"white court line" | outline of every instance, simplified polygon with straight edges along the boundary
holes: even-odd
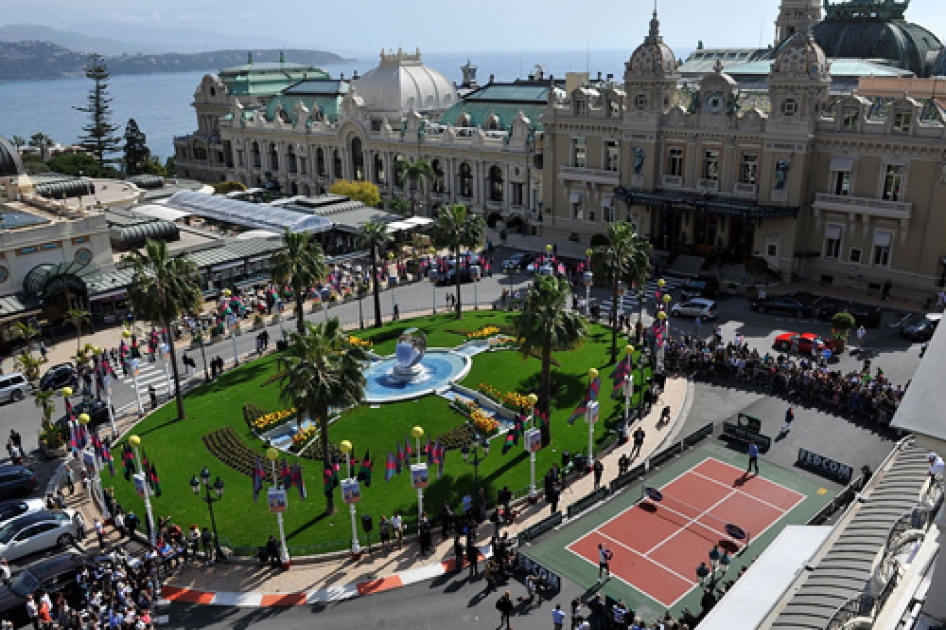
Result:
[[[720,531],[704,523],[697,522],[701,527],[725,538],[733,538],[729,534],[724,531]],[[658,506],[663,510],[676,514],[685,519],[689,520],[691,518],[685,514],[664,506]],[[725,523],[724,519],[707,514],[703,514],[718,521]],[[737,542],[733,542],[738,546],[744,546]],[[659,505],[652,502],[650,504]]]
[[[783,514],[787,513],[785,509],[745,492],[738,488],[732,488],[731,486],[695,471],[692,471],[694,475],[702,478],[706,480],[735,491],[734,493],[743,495],[771,508]]]
[[[690,525],[695,523],[714,531],[713,528],[706,526],[698,520],[704,516],[713,516],[708,513],[735,494],[731,489],[728,494],[708,508],[700,513],[694,518],[684,516],[689,522],[678,528],[679,529],[642,555],[649,558],[649,554],[657,549],[688,528]],[[659,509],[659,505],[656,507]]]
[[[772,480],[762,477],[764,481],[804,499],[806,496],[793,489]],[[771,507],[784,513],[784,509],[769,503],[746,492],[740,488],[736,487],[735,490]],[[737,473],[742,474],[742,470],[732,465],[714,458],[710,457],[702,461],[711,460],[730,468]],[[708,479],[727,488],[733,488],[724,483],[706,476],[691,469],[695,474]]]
[[[678,573],[674,570],[653,559],[626,545],[615,538],[599,532],[599,535],[623,547],[634,554],[642,557],[678,577],[688,583],[697,584],[693,580]]]

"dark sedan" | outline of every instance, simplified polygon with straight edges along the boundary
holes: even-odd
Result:
[[[919,341],[926,341],[931,339],[937,328],[943,315],[939,313],[928,314],[917,320],[907,322],[901,328],[901,334],[906,338]]]
[[[823,320],[831,320],[836,313],[841,312],[847,312],[853,316],[857,326],[861,326],[872,328],[879,326],[882,322],[883,316],[881,308],[850,303],[845,305],[829,304],[820,307],[818,311],[818,317]]]
[[[9,584],[0,588],[0,618],[12,621],[18,627],[28,621],[25,605],[27,596],[35,593],[38,589],[46,591],[52,596],[60,592],[75,604],[78,595],[76,577],[83,567],[92,566],[92,562],[80,554],[68,553],[37,562],[20,572]]]
[[[106,403],[102,401],[95,400],[90,403],[78,403],[73,406],[73,410],[77,419],[83,413],[90,415],[90,427],[94,428],[98,426],[109,422],[108,409]],[[64,415],[56,421],[56,425],[67,426],[69,417]]]
[[[66,363],[56,365],[48,369],[40,380],[40,389],[44,391],[58,389],[64,387],[75,387],[78,382],[78,376],[74,366],[70,363]]]
[[[24,466],[18,465],[9,465],[0,467],[0,499],[5,499],[18,496],[23,496],[31,494],[38,486],[38,481],[35,473],[30,469]]]
[[[797,299],[786,297],[768,297],[753,300],[751,304],[751,310],[763,313],[780,313],[792,315],[799,317],[808,317],[813,314],[813,310],[811,306]]]

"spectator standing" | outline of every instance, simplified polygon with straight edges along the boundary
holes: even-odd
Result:
[[[561,608],[560,604],[556,604],[556,605],[552,612],[553,630],[562,630],[566,614]]]
[[[633,447],[629,456],[632,461],[635,458],[640,454],[646,435],[646,434],[642,427],[638,426],[633,435]]]
[[[603,544],[599,543],[598,547],[599,557],[599,569],[598,584],[602,584],[602,578],[603,574],[606,574],[606,579],[610,579],[610,563],[613,558],[613,552]]]
[[[759,453],[759,448],[754,440],[749,443],[748,451],[749,461],[746,473],[747,475],[754,469],[757,476],[759,473],[758,461]]]
[[[603,464],[599,458],[594,464],[594,486],[596,490],[600,485],[600,484],[604,469]]]
[[[393,534],[396,538],[399,550],[402,549],[403,543],[403,520],[399,512],[395,512],[390,521],[393,532]]]
[[[505,624],[506,630],[511,630],[510,620],[514,609],[510,591],[507,590],[500,598],[497,602],[496,607],[501,614],[500,628]]]

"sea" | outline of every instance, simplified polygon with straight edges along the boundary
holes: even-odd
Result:
[[[196,129],[196,116],[191,104],[194,92],[206,72],[124,76],[112,77],[109,84],[113,124],[119,125],[121,134],[128,119],[133,117],[147,137],[147,143],[153,154],[165,158],[173,154],[173,137],[186,135]],[[57,80],[0,83],[0,135],[10,139],[14,134],[27,138],[41,131],[63,145],[76,142],[88,120],[87,115],[74,109],[86,104],[90,81],[84,77]],[[461,67],[469,60],[478,67],[477,79],[483,85],[494,75],[496,81],[509,81],[527,77],[540,64],[547,75],[564,78],[566,72],[589,71],[593,76],[612,74],[619,79],[623,76],[624,66],[635,44],[626,50],[521,51],[480,53],[473,54],[423,53],[424,63],[458,84],[461,80]],[[356,70],[362,76],[378,64],[378,54],[352,62],[324,66],[333,77],[351,77]],[[676,52],[685,59],[689,50]]]

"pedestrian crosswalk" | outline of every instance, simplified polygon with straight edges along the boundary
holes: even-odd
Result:
[[[146,394],[150,385],[154,385],[155,390],[160,392],[168,389],[168,383],[163,364],[160,360],[153,363],[149,362],[146,357],[139,361],[139,373],[137,379],[137,390],[143,394]],[[122,375],[120,370],[118,374],[120,382],[133,389],[135,388],[135,381],[130,371],[127,376]]]
[[[639,302],[637,294],[629,290],[623,297],[618,297],[618,312],[628,315],[637,312],[639,308]],[[656,280],[650,280],[646,283],[644,295],[644,305],[645,309],[654,305],[654,300],[655,292],[660,290]],[[610,315],[613,300],[609,297],[602,297],[596,302],[600,308],[602,318],[607,319]],[[671,293],[679,288],[684,284],[684,280],[676,278],[665,278],[666,283],[663,293]]]

